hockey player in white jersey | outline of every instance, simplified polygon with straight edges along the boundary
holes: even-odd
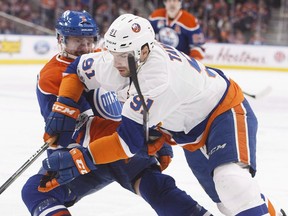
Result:
[[[43,161],[44,168],[59,172],[59,176],[46,185],[52,188],[62,183],[64,173],[68,170],[78,168],[79,172],[74,172],[74,175],[79,175],[90,171],[89,166],[91,159],[94,164],[103,164],[118,160],[132,157],[146,144],[143,129],[143,105],[133,83],[129,80],[130,74],[127,60],[128,54],[133,54],[137,64],[137,74],[140,87],[149,111],[149,129],[156,129],[163,135],[147,146],[151,155],[165,142],[179,145],[188,151],[194,151],[201,148],[207,153],[209,171],[207,178],[212,177],[218,194],[223,206],[220,210],[226,215],[249,216],[269,215],[267,206],[261,196],[261,192],[257,183],[253,178],[256,172],[256,145],[257,119],[253,112],[240,87],[220,70],[207,67],[170,46],[161,44],[154,40],[155,34],[148,20],[129,14],[125,14],[116,19],[112,24],[105,35],[105,45],[113,57],[108,53],[84,55],[69,66],[67,73],[71,74],[64,78],[60,88],[59,95],[77,102],[84,87],[91,90],[100,86],[108,90],[116,91],[123,98],[127,98],[124,104],[122,112],[122,121],[114,135],[104,137],[89,143],[88,150],[82,149],[77,149],[78,155],[77,160],[88,162],[83,165],[76,162],[74,166],[58,166],[60,156],[50,157]],[[46,126],[46,133],[52,136],[59,132],[59,123],[63,126],[60,130],[65,130],[65,125],[61,122],[70,115],[57,109],[50,113],[51,119]],[[69,106],[69,112],[77,111],[77,108]],[[189,154],[185,155],[189,164]],[[52,117],[57,113],[57,118]],[[76,73],[77,68],[78,78]]]
[[[21,192],[22,198],[31,215],[36,216],[65,216],[72,215],[68,208],[76,204],[85,197],[100,190],[113,182],[119,184],[122,188],[135,194],[136,192],[141,195],[146,202],[153,208],[158,215],[205,216],[210,216],[209,212],[184,191],[180,190],[176,185],[174,179],[170,176],[161,173],[169,164],[173,155],[171,146],[166,145],[161,150],[157,152],[157,158],[153,156],[147,156],[146,148],[143,149],[143,154],[139,153],[129,160],[121,160],[99,166],[91,167],[92,171],[87,175],[82,175],[66,184],[63,184],[53,190],[43,192],[41,186],[54,173],[47,173],[42,169],[30,177],[24,185]],[[65,71],[68,66],[75,59],[82,54],[93,52],[97,40],[98,30],[97,25],[89,14],[85,11],[68,11],[62,13],[56,23],[57,40],[61,49],[43,68],[38,75],[37,84],[37,97],[42,115],[45,121],[47,120],[55,102],[60,102],[61,98],[57,98],[60,85],[62,78],[65,77]],[[77,104],[81,112],[75,132],[75,124],[70,124],[71,130],[67,130],[63,133],[59,133],[57,141],[47,151],[48,155],[55,154],[72,149],[68,144],[72,144],[73,147],[82,145],[82,138],[86,143],[100,137],[111,134],[115,131],[121,119],[122,104],[118,101],[113,92],[108,92],[99,88],[94,91],[84,92]],[[85,210],[85,214],[93,210],[90,208]],[[84,129],[87,124],[87,130]]]

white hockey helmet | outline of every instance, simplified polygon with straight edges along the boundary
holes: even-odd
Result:
[[[104,36],[104,40],[105,46],[109,51],[118,52],[128,52],[133,51],[135,56],[136,61],[139,60],[142,46],[147,44],[150,50],[154,47],[155,33],[150,23],[147,19],[131,14],[124,14],[120,16],[112,23]]]

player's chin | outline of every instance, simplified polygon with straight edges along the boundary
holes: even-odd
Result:
[[[123,77],[129,77],[130,75],[130,74],[126,69],[125,71],[121,71],[121,73],[119,70],[120,75]]]
[[[125,77],[129,77],[129,73],[130,74],[128,70],[125,68],[117,68],[118,71],[121,76]]]
[[[76,56],[82,56],[80,55],[91,53],[88,51],[78,51],[77,53],[76,51]]]

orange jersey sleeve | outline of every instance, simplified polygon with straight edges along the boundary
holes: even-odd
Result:
[[[79,100],[82,93],[84,89],[84,86],[77,75],[78,74],[70,74],[63,77],[61,85],[59,91],[59,96],[70,98],[76,102]]]
[[[116,130],[120,123],[115,121],[95,116],[90,124],[87,125],[86,129],[89,130],[89,138],[90,142],[88,146],[90,153],[93,158],[95,163],[98,164],[108,163],[114,161],[121,159],[128,158],[128,157],[124,152],[121,146]]]
[[[117,131],[111,135],[103,137],[94,141],[89,144],[88,148],[91,155],[93,159],[95,164],[102,164],[109,163],[122,159],[126,159],[130,157],[127,155],[122,147]]]
[[[194,47],[196,48],[191,49],[189,55],[191,57],[196,59],[197,60],[202,61],[200,60],[204,59],[204,54],[205,56],[203,49],[199,47]]]
[[[109,119],[105,119],[101,117],[95,116],[94,116],[92,121],[91,124],[90,124],[86,126],[87,130],[89,130],[89,140],[92,141],[93,141],[102,137],[112,135],[116,130],[120,123],[120,121],[114,121]]]

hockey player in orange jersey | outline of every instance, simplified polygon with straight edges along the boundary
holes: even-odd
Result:
[[[181,9],[182,0],[164,0],[165,8],[156,9],[150,16],[149,19],[154,30],[156,35],[156,39],[165,44],[170,45],[190,56],[196,59],[200,60],[204,58],[204,50],[203,46],[205,42],[204,35],[198,21],[196,17],[191,14],[188,11]]]

